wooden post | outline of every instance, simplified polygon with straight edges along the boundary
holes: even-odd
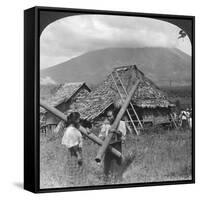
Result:
[[[101,160],[103,156],[109,145],[114,133],[116,130],[121,119],[126,111],[127,108],[136,89],[140,81],[139,79],[138,79],[135,84],[132,88],[127,97],[116,118],[114,121],[114,122],[111,127],[108,135],[104,141],[103,144],[99,150],[95,159],[97,163],[98,162],[101,162]]]
[[[49,106],[44,102],[41,99],[40,101],[40,106],[41,106],[56,116],[62,120],[65,120],[63,121],[67,122],[67,119],[65,115],[57,109]],[[86,129],[84,127],[80,126],[79,129],[81,133],[94,142],[99,145],[102,145],[103,143],[103,141],[94,134],[90,133],[89,135]],[[114,148],[110,146],[109,145],[109,150],[115,155],[120,158],[122,158],[122,156],[121,152],[120,152]]]
[[[170,114],[170,116],[172,120],[172,121],[174,124],[175,128],[177,128],[177,125],[172,114]]]
[[[104,181],[107,182],[111,182],[115,181],[116,178],[119,178],[119,169],[121,168],[122,160],[122,159],[116,156],[108,149],[107,148],[104,158],[104,173],[105,177]],[[122,141],[120,140],[115,142],[114,142],[110,144],[111,146],[121,152],[122,152]]]

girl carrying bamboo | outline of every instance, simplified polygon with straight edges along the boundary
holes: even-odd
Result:
[[[68,116],[68,120],[67,127],[64,132],[64,134],[62,140],[62,144],[65,145],[65,153],[66,159],[65,170],[67,182],[67,186],[80,186],[84,184],[85,177],[84,170],[84,166],[82,152],[83,141],[81,132],[78,129],[80,125],[80,114],[77,112],[73,112]]]

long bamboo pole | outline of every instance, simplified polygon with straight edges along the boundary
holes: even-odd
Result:
[[[40,100],[40,106],[52,113],[52,114],[56,116],[62,120],[64,120],[66,123],[67,121],[66,115],[65,115],[57,109],[46,104],[44,101]],[[79,128],[80,132],[95,143],[99,145],[102,145],[103,143],[103,141],[94,134],[92,133],[88,134],[87,130],[84,127],[80,126]],[[117,157],[122,158],[122,156],[121,152],[120,152],[116,149],[110,146],[109,147],[110,151],[117,156]]]
[[[129,112],[128,109],[126,111],[130,119],[136,133],[138,136],[138,132],[136,127]],[[113,82],[114,82],[120,96],[123,101],[123,98],[118,86],[117,85],[117,84],[112,73],[111,72],[111,76],[113,80]],[[123,88],[123,84],[121,84],[122,86]],[[126,95],[127,97],[127,94]]]
[[[108,135],[104,141],[103,144],[99,150],[95,159],[97,163],[98,162],[101,162],[101,160],[105,152],[109,145],[113,135],[116,130],[121,119],[126,111],[127,108],[136,89],[140,81],[139,79],[138,79],[135,84],[132,88],[127,97],[116,118],[113,123],[111,127]]]

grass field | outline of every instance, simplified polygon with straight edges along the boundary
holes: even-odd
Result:
[[[83,152],[84,156],[84,166],[87,175],[83,185],[100,185],[111,184],[128,183],[151,182],[163,181],[184,180],[191,180],[191,131],[187,131],[173,130],[169,131],[160,129],[161,130],[150,130],[138,136],[132,135],[128,135],[126,142],[123,146],[123,152],[125,159],[122,165],[118,171],[118,178],[114,180],[110,179],[109,181],[105,182],[103,171],[103,164],[97,164],[94,160],[99,147],[90,141],[88,140],[84,140]],[[41,134],[40,147],[40,188],[70,187],[74,185],[66,185],[66,176],[64,168],[66,164],[64,146],[61,145],[61,137],[56,138],[49,135],[45,136]]]
[[[118,176],[116,179],[108,179],[105,183],[105,177],[103,171],[103,163],[97,164],[94,159],[95,159],[99,146],[88,140],[84,140],[83,152],[84,158],[84,168],[87,175],[82,185],[97,185],[129,183],[153,182],[182,180],[191,180],[191,166],[192,162],[191,158],[192,150],[192,136],[191,131],[187,130],[186,131],[176,130],[166,130],[153,128],[143,131],[140,136],[132,135],[128,135],[125,144],[123,144],[123,153],[125,160],[117,172]],[[62,136],[55,137],[50,134],[45,135],[41,133],[40,142],[40,187],[43,188],[70,187],[75,185],[68,185],[65,170],[65,166],[68,164],[65,158],[65,147],[61,143]],[[186,108],[191,106],[191,87],[170,87],[165,89],[169,96],[170,100],[175,103],[179,99],[181,108]],[[93,130],[95,134],[98,132],[98,128]]]

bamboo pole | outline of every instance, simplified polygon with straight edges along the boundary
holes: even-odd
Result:
[[[131,107],[140,125],[143,130],[143,126],[136,112],[132,103],[130,102]],[[125,87],[124,86],[120,77],[119,76],[118,72],[116,71],[117,78],[118,78],[122,86],[124,93],[125,91],[126,97],[128,94]]]
[[[177,127],[177,125],[172,114],[170,114],[170,116],[175,126],[176,129]]]
[[[46,104],[44,101],[40,100],[40,106],[47,110],[62,120],[64,120],[66,123],[67,121],[66,115],[65,115],[57,109]],[[102,145],[103,143],[103,141],[94,134],[92,133],[88,134],[87,130],[84,127],[80,126],[79,128],[80,132],[95,143],[99,145]],[[109,147],[110,151],[117,156],[117,157],[122,158],[122,156],[121,152],[120,152],[114,148],[110,146]]]
[[[98,162],[101,162],[101,160],[103,156],[105,153],[105,152],[109,145],[113,135],[116,130],[121,119],[126,111],[127,108],[136,89],[140,81],[139,79],[138,79],[135,84],[132,88],[127,97],[116,118],[113,123],[111,127],[108,135],[104,141],[103,144],[99,150],[95,159],[97,163]]]
[[[111,72],[111,76],[113,81],[114,82],[120,96],[122,101],[123,101],[123,98],[121,93],[114,78],[113,74]],[[126,111],[130,119],[136,133],[138,136],[138,132],[136,127],[129,112],[128,109]],[[127,93],[126,96],[127,98]],[[123,88],[123,85],[122,86]]]

